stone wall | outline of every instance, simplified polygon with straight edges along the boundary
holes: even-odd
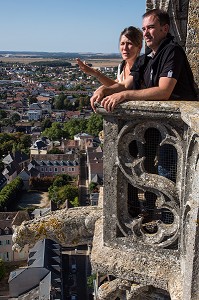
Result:
[[[190,0],[189,5],[188,21],[187,30],[186,47],[186,51],[193,73],[197,84],[199,87],[199,1],[197,0]]]
[[[173,36],[175,36],[175,40],[184,48],[187,54],[194,76],[197,86],[199,86],[199,4],[198,0],[146,0],[146,10],[148,10],[156,8],[160,8],[165,10],[169,13],[171,22],[170,31]]]

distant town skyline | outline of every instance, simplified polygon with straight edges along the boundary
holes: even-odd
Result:
[[[8,0],[1,3],[1,17],[0,21],[1,29],[1,51],[20,51],[53,52],[76,52],[109,53],[118,53],[119,37],[120,33],[124,28],[132,25],[141,28],[142,17],[146,8],[146,1],[142,0],[138,1],[123,0],[122,2],[111,0],[92,1],[90,0],[80,1],[54,0],[30,1],[20,0],[16,1],[12,0]]]

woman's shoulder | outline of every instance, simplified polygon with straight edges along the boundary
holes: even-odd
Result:
[[[118,70],[120,75],[121,74],[124,68],[125,64],[125,60],[124,60],[118,65]]]

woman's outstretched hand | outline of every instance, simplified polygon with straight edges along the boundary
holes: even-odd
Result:
[[[78,58],[77,57],[76,61],[80,68],[83,72],[89,75],[93,75],[94,77],[95,73],[95,72],[92,67],[89,66],[84,62]]]

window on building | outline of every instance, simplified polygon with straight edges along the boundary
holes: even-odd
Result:
[[[4,230],[6,235],[9,235],[10,234],[10,230],[7,226]]]
[[[65,172],[65,168],[62,168],[62,172]]]
[[[75,170],[75,168],[73,167],[69,167],[68,170],[70,172],[74,172]]]
[[[58,168],[54,168],[54,172],[58,172]]]
[[[4,254],[3,252],[3,259],[4,261],[8,261],[9,259],[9,252],[5,252]]]

